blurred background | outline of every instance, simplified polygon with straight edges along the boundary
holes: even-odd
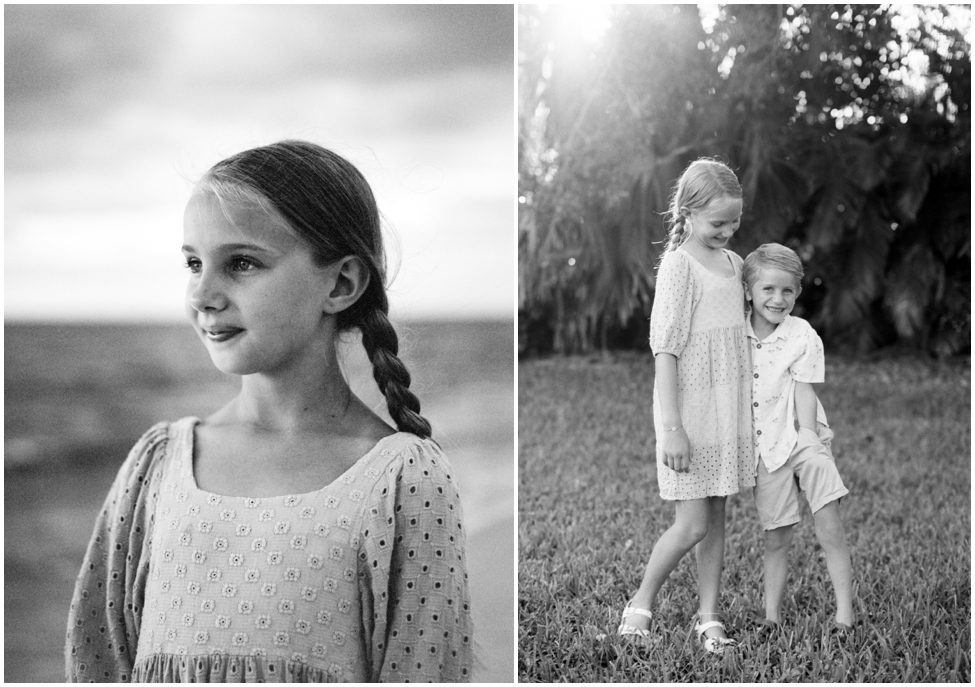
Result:
[[[896,347],[942,356],[970,353],[971,159],[970,5],[659,5],[519,6],[519,349],[523,354],[645,348],[656,266],[667,233],[663,216],[673,184],[690,161],[702,156],[717,156],[736,170],[744,188],[744,217],[731,248],[743,256],[763,242],[776,241],[793,247],[805,262],[806,276],[796,312],[816,326],[828,348],[860,354]]]
[[[526,682],[863,682],[970,681],[971,479],[971,4],[565,4],[518,6],[518,232],[519,680]],[[796,530],[808,546],[792,548],[796,571],[787,593],[794,608],[777,640],[749,632],[751,614],[761,611],[761,534],[749,490],[728,499],[722,614],[742,646],[730,660],[712,662],[689,643],[695,573],[690,556],[683,560],[654,613],[654,650],[637,653],[615,636],[620,610],[639,583],[655,539],[673,520],[672,507],[657,496],[652,417],[653,361],[647,342],[657,266],[668,233],[664,215],[675,182],[690,162],[716,156],[734,169],[743,185],[744,217],[730,247],[743,257],[763,242],[792,246],[805,263],[805,280],[794,312],[812,323],[827,346],[826,383],[817,389],[836,435],[832,450],[851,495],[843,516],[853,553],[862,640],[831,650],[820,639],[833,605],[809,521]],[[920,529],[899,526],[902,514]]]
[[[475,680],[510,681],[513,674],[514,541],[513,344],[515,183],[513,63],[514,19],[512,6],[259,6],[9,5],[4,8],[5,54],[5,352],[5,681],[61,681],[63,636],[72,587],[95,517],[116,470],[136,438],[156,421],[213,412],[235,395],[237,381],[216,371],[183,318],[182,211],[193,182],[213,163],[238,151],[284,138],[305,138],[335,150],[358,166],[373,186],[386,224],[391,271],[391,313],[418,396],[458,475],[469,533],[469,562],[480,663]],[[386,412],[360,345],[350,341],[344,360],[354,388],[376,411]]]

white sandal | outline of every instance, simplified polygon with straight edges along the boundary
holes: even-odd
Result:
[[[622,618],[621,623],[618,629],[619,636],[636,636],[647,640],[651,634],[649,629],[641,629],[629,624],[627,618],[634,615],[643,616],[652,621],[653,614],[648,610],[631,606],[630,602],[627,602],[622,614]]]
[[[701,617],[699,614],[698,621],[695,625],[694,629],[698,636],[699,640],[706,652],[717,655],[723,654],[726,647],[731,646],[733,647],[739,645],[736,640],[726,637],[709,637],[705,636],[705,632],[710,629],[719,628],[723,631],[726,629],[723,623],[716,620],[712,620],[705,622],[701,622]],[[718,615],[716,614],[704,614],[707,615]]]

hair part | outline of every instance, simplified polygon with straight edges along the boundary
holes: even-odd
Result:
[[[386,399],[389,412],[398,430],[411,432],[425,438],[431,435],[430,423],[420,415],[420,402],[409,389],[412,378],[398,355],[398,337],[387,316],[389,308],[386,290],[386,262],[379,211],[372,190],[363,175],[348,161],[330,150],[306,141],[287,140],[241,152],[215,164],[197,184],[197,192],[213,194],[220,203],[254,203],[272,217],[280,217],[309,247],[316,262],[323,266],[347,256],[356,256],[364,263],[369,275],[369,283],[361,297],[350,307],[337,314],[337,333],[359,328],[363,345],[373,366],[373,376]]]
[[[724,197],[741,199],[744,195],[738,178],[728,165],[717,159],[704,157],[691,162],[678,179],[671,194],[669,207],[666,216],[668,228],[668,237],[664,252],[675,250],[688,238],[689,233],[686,227],[687,218],[683,210],[700,210],[715,200]]]
[[[803,266],[801,260],[795,251],[779,243],[764,243],[748,254],[743,263],[742,279],[747,290],[757,282],[759,269],[777,269],[793,276],[800,287],[804,274]]]

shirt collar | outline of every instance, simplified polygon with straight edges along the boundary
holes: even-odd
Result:
[[[749,338],[756,341],[771,342],[780,339],[787,339],[792,322],[794,318],[790,315],[787,315],[783,322],[778,325],[775,330],[764,339],[759,339],[755,333],[751,321],[751,316],[752,310],[750,306],[746,309],[746,333]]]

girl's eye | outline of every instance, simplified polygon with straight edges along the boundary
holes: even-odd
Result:
[[[230,262],[230,270],[236,272],[246,272],[254,269],[258,266],[254,261],[246,257],[233,257]]]
[[[186,258],[185,262],[185,266],[190,272],[195,274],[199,272],[201,268],[201,263],[199,259],[195,258]]]

